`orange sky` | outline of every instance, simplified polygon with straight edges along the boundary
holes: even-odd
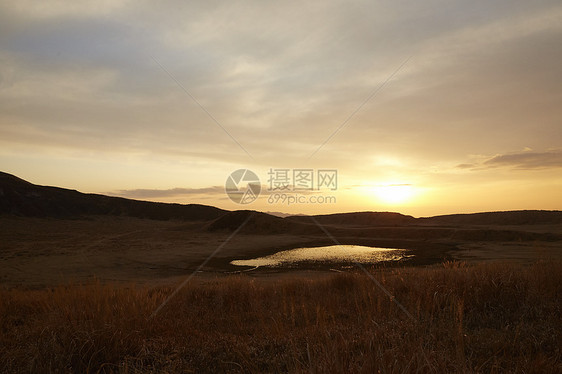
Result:
[[[251,209],[297,213],[323,213],[368,210],[396,211],[417,216],[464,212],[522,209],[562,209],[562,9],[559,1],[352,1],[285,2],[273,4],[259,1],[221,2],[135,2],[121,1],[68,3],[57,1],[0,1],[0,169],[35,183],[150,200],[207,204],[229,209]],[[303,193],[306,203],[268,203],[267,179],[269,169],[337,169],[338,189]],[[240,168],[254,170],[263,185],[262,193],[254,203],[241,206],[230,201],[223,190],[228,174]],[[310,196],[335,197],[335,202],[321,204],[310,202]]]

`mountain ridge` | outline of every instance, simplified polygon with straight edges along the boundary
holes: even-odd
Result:
[[[190,221],[216,219],[227,211],[215,207],[197,204],[185,204],[163,203],[128,199],[120,197],[115,197],[98,194],[87,194],[74,190],[56,187],[36,185],[8,173],[0,172],[0,214],[29,217],[70,218],[79,218],[86,215],[100,215],[123,216],[161,220],[178,219]]]
[[[176,219],[190,221],[206,221],[210,222],[205,228],[210,231],[223,230],[233,230],[246,219],[251,212],[255,212],[248,222],[249,226],[259,231],[272,231],[276,232],[311,225],[311,216],[320,224],[336,225],[389,227],[431,225],[515,225],[562,224],[562,211],[552,210],[524,210],[442,215],[418,218],[394,212],[376,212],[370,211],[316,215],[291,215],[281,217],[266,213],[247,210],[230,211],[207,205],[166,203],[137,200],[96,194],[83,193],[76,190],[57,187],[36,185],[11,174],[0,172],[0,215],[8,215],[29,217],[70,218],[78,218],[89,215],[126,216],[159,220],[167,220]]]

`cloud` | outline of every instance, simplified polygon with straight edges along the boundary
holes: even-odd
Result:
[[[188,196],[197,195],[210,195],[225,194],[224,186],[211,186],[213,187],[195,188],[184,188],[162,189],[141,189],[121,190],[110,193],[111,195],[136,199],[143,199],[176,197],[190,195]]]
[[[57,154],[63,159],[69,152],[82,155],[111,154],[160,160],[169,166],[190,162],[204,163],[215,177],[204,180],[204,185],[220,184],[227,170],[251,160],[151,58],[152,54],[254,157],[259,167],[304,161],[410,54],[412,59],[311,161],[343,170],[356,179],[418,167],[409,161],[402,166],[368,161],[380,154],[428,165],[434,160],[455,160],[478,147],[478,153],[492,154],[498,149],[515,149],[525,139],[534,138],[533,148],[546,149],[562,136],[559,119],[562,114],[559,63],[562,53],[559,1],[458,1],[355,2],[337,1],[231,2],[197,1],[82,2],[69,6],[61,1],[42,1],[40,7],[29,1],[18,2],[0,1],[0,146],[3,152]],[[174,195],[174,189],[152,194]],[[497,159],[485,167],[508,162]],[[181,181],[169,181],[169,186],[183,185]]]
[[[539,152],[531,152],[533,151],[505,154],[500,154],[493,157],[483,163],[483,166],[488,167],[512,167],[518,169],[531,169],[554,168],[562,167],[562,150],[551,150],[553,151]]]
[[[460,169],[478,170],[496,168],[510,168],[520,170],[542,169],[557,168],[562,167],[562,150],[560,149],[549,150],[542,152],[531,151],[528,147],[524,151],[494,155],[494,156],[485,158],[481,161],[473,163],[463,163],[455,166]]]
[[[121,190],[105,193],[109,195],[137,199],[144,199],[167,198],[187,196],[208,197],[226,197],[225,186],[210,186],[212,187],[194,188],[183,188],[161,189],[137,189]],[[262,185],[260,195],[266,195],[284,194],[288,195],[293,194],[303,195],[318,194],[322,193],[324,191],[316,190],[311,190],[295,188],[293,185],[289,185],[286,189],[281,190],[277,189],[273,190],[267,185]]]

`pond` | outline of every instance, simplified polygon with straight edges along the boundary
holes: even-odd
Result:
[[[332,245],[334,246],[312,247],[307,247],[281,251],[271,255],[247,260],[235,260],[230,263],[239,266],[245,266],[258,267],[262,266],[275,267],[294,265],[300,263],[353,263],[372,264],[385,261],[394,261],[413,256],[408,254],[408,251],[403,249],[371,247],[354,245]]]

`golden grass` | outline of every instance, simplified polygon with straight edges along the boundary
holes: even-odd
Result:
[[[259,282],[249,277],[237,276],[219,279],[211,284],[188,284],[153,319],[148,317],[173,290],[169,288],[155,289],[99,284],[60,287],[42,290],[0,290],[0,370],[12,373],[27,372],[132,373],[207,372],[420,373],[443,372],[482,372],[558,373],[562,371],[561,332],[562,263],[550,261],[524,266],[494,263],[471,266],[461,263],[447,263],[441,268],[413,268],[373,271],[375,276],[415,318],[411,320],[364,274],[338,274],[327,280],[282,280],[275,282]]]

